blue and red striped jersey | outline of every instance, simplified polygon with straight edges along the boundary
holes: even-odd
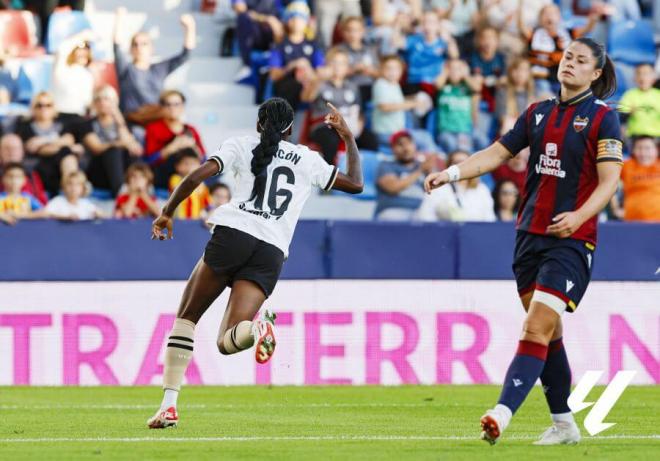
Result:
[[[514,155],[526,147],[530,146],[530,154],[524,191],[518,216],[517,229],[544,236],[554,216],[563,212],[576,210],[584,204],[598,185],[597,162],[612,161],[622,163],[622,146],[620,125],[617,112],[598,99],[589,90],[571,99],[561,102],[556,98],[532,104],[520,116],[512,129],[498,141]],[[597,237],[597,215],[583,224],[571,237],[595,244]]]

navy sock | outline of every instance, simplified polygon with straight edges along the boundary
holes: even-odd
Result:
[[[508,369],[501,394],[498,403],[506,406],[511,410],[512,414],[516,412],[525,399],[528,394],[543,371],[548,350],[548,346],[529,341],[521,340],[516,354]]]
[[[548,353],[544,368],[540,376],[541,381],[546,398],[551,414],[558,414],[567,413],[571,411],[567,404],[567,400],[570,394],[571,378],[571,372],[564,346],[561,338],[549,343],[548,349]]]

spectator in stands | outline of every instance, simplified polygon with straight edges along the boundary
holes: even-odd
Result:
[[[283,41],[272,48],[269,64],[270,68],[270,77],[274,84],[274,91],[275,95],[286,99],[296,111],[300,106],[302,89],[316,78],[316,69],[322,66],[324,58],[321,48],[313,41],[306,38],[306,32],[310,18],[310,9],[304,1],[296,0],[289,4],[284,13],[283,18],[286,28],[286,35]]]
[[[476,145],[477,149],[484,148],[488,143],[488,139],[483,139],[473,129],[475,123],[476,113],[475,109],[479,96],[483,78],[470,76],[467,63],[459,59],[451,59],[446,62],[445,69],[435,82],[438,89],[437,105],[438,115],[437,119],[438,139],[440,146],[447,152],[452,152],[458,149],[472,153]]]
[[[5,67],[5,55],[3,54],[4,50],[0,47],[0,106],[8,104],[16,100],[18,96],[18,91],[19,89],[17,80],[12,75],[10,70]]]
[[[327,48],[332,45],[332,39],[336,24],[340,18],[352,17],[358,17],[362,15],[360,4],[360,0],[315,0],[315,14],[317,21],[317,26],[322,45]]]
[[[48,200],[41,178],[37,172],[32,168],[28,168],[24,163],[25,153],[22,140],[19,136],[13,133],[8,133],[0,137],[0,176],[6,165],[14,163],[22,164],[25,170],[26,180],[22,191],[30,194],[36,198],[41,204],[45,205]],[[1,183],[0,185],[0,193],[3,189]]]
[[[205,225],[210,229],[214,226],[205,222],[209,215],[217,208],[231,201],[231,190],[225,183],[215,183],[209,187],[209,198],[210,202],[201,215],[201,219],[203,220]]]
[[[456,222],[471,221],[495,221],[494,202],[489,189],[477,177],[469,180],[463,180],[438,188],[430,195],[426,195],[419,209],[418,218],[423,221],[452,221]],[[468,152],[456,151],[448,156],[448,166],[460,163],[469,157]]]
[[[232,0],[233,9],[237,15],[236,24],[236,32],[238,45],[243,66],[235,77],[236,82],[251,76],[251,60],[250,55],[253,50],[264,51],[269,49],[273,43],[279,43],[284,38],[284,27],[278,17],[279,13],[276,0]]]
[[[199,219],[210,202],[209,193],[208,189],[203,182],[184,200],[181,203],[176,210],[174,217],[180,219]],[[169,189],[170,193],[177,187],[185,177],[201,165],[200,157],[197,152],[192,148],[185,148],[176,154],[175,164],[174,162],[175,173],[169,178]]]
[[[36,198],[27,192],[23,192],[27,179],[25,170],[20,163],[10,163],[5,165],[2,177],[2,183],[4,191],[0,193],[0,221],[13,225],[20,219],[27,219],[44,217],[42,206]]]
[[[495,115],[500,125],[500,132],[505,133],[514,126],[515,122],[521,113],[534,101],[536,94],[534,80],[531,75],[531,66],[528,60],[523,57],[516,57],[510,64],[507,70],[507,74],[505,83],[499,86],[496,92],[495,111]]]
[[[157,217],[160,213],[160,209],[155,198],[149,193],[153,186],[153,173],[147,164],[137,162],[132,164],[127,168],[126,175],[126,183],[125,192],[117,197],[115,204],[114,218],[127,219],[149,217]]]
[[[191,51],[196,47],[196,30],[194,16],[187,14],[181,15],[180,22],[184,29],[184,48],[178,55],[160,62],[152,64],[153,48],[152,40],[147,32],[140,32],[133,36],[130,50],[132,61],[129,62],[119,48],[120,32],[121,26],[126,14],[126,8],[119,8],[116,13],[114,33],[114,50],[116,71],[120,87],[120,108],[130,122],[143,125],[162,118],[162,107],[158,104],[159,96],[163,88],[165,78],[188,59]]]
[[[408,68],[407,82],[414,85],[427,84],[433,84],[442,71],[444,61],[447,57],[456,58],[460,55],[456,42],[446,28],[442,28],[437,13],[433,11],[426,11],[423,15],[421,26],[421,33],[407,36],[403,35],[401,30],[396,30],[393,39],[394,45],[403,51]]]
[[[634,139],[633,144],[632,157],[624,162],[622,177],[624,205],[622,210],[616,195],[613,199],[612,208],[616,217],[627,221],[637,221],[660,222],[660,159],[658,153],[658,140],[649,136],[641,136]]]
[[[387,145],[393,134],[406,129],[406,113],[415,110],[426,110],[426,104],[424,100],[414,96],[404,97],[400,82],[404,69],[404,61],[396,55],[387,55],[382,58],[380,67],[381,77],[377,79],[373,87],[373,100],[374,108],[372,118],[372,130],[378,137],[380,145]],[[410,130],[409,132],[420,149],[425,152],[437,152],[438,149],[431,135],[425,130]]]
[[[644,135],[660,137],[660,89],[652,87],[657,77],[655,70],[651,64],[640,64],[635,71],[635,81],[638,87],[627,90],[624,94],[620,102],[621,111],[627,120],[626,128],[626,134],[630,137]]]
[[[508,57],[520,56],[527,52],[528,46],[527,41],[522,39],[521,25],[528,30],[533,30],[538,24],[538,19],[541,9],[554,2],[551,0],[525,0],[523,5],[520,0],[487,0],[482,7],[483,9],[483,15],[486,22],[500,31],[500,50]]]
[[[582,27],[569,30],[562,22],[560,8],[554,3],[545,6],[539,14],[539,26],[534,29],[528,28],[523,22],[523,11],[526,5],[525,0],[521,0],[518,16],[519,29],[522,35],[529,45],[530,62],[533,64],[532,71],[540,93],[554,93],[558,88],[557,71],[563,52],[567,48],[571,41],[584,35],[591,31],[599,19],[599,9],[593,9],[586,24]]]
[[[142,156],[144,152],[143,146],[137,141],[128,128],[118,106],[119,101],[117,93],[113,87],[106,85],[95,91],[93,101],[93,108],[95,117],[84,123],[80,129],[80,137],[87,151],[92,154],[87,170],[91,183],[97,188],[110,190],[115,198],[122,185],[126,168],[133,160]]]
[[[51,197],[57,195],[62,177],[79,169],[79,158],[85,153],[82,145],[76,143],[73,135],[58,118],[54,106],[53,96],[47,92],[40,92],[34,98],[32,104],[32,117],[17,123],[16,132],[23,140],[27,154],[39,158],[35,169],[43,181],[45,189]]]
[[[24,6],[37,14],[40,20],[40,29],[42,36],[42,43],[45,43],[48,32],[49,17],[57,7],[69,7],[74,10],[80,11],[84,11],[85,7],[85,0],[23,0]]]
[[[495,169],[491,174],[493,178],[498,182],[509,180],[515,184],[520,193],[524,192],[527,173],[527,168],[529,156],[529,148],[525,148],[516,155]]]
[[[414,32],[414,24],[421,20],[423,9],[423,4],[422,0],[372,0],[371,5],[371,13],[374,30],[372,31],[373,37],[379,44],[381,54],[385,55],[395,53],[397,48],[392,48],[392,34],[397,33],[405,35]]]
[[[87,112],[92,102],[94,86],[94,77],[90,69],[92,61],[91,43],[93,35],[91,30],[87,30],[66,39],[62,42],[57,52],[54,65],[52,91],[56,109],[60,115],[60,119],[66,123],[80,123]]]
[[[476,0],[431,0],[431,5],[437,13],[440,18],[448,20],[453,27],[452,34],[456,39],[462,57],[468,57],[472,54],[474,38],[474,30],[480,18],[479,11],[479,2]]]
[[[505,57],[502,53],[498,51],[499,41],[498,31],[489,25],[478,30],[476,34],[476,49],[471,56],[469,62],[471,72],[473,76],[482,76],[483,80],[481,92],[482,109],[492,114],[495,110],[495,96],[497,85],[503,83],[505,79],[506,66]]]
[[[82,171],[77,171],[66,174],[62,180],[62,194],[54,198],[47,204],[45,209],[48,216],[55,219],[71,221],[88,220],[102,218],[103,214],[89,199],[85,198],[88,194],[87,179],[85,175]]]
[[[361,101],[363,105],[372,99],[372,86],[375,80],[379,75],[379,59],[376,50],[371,46],[365,43],[366,26],[363,17],[352,16],[342,20],[341,27],[343,43],[338,46],[347,52],[349,56],[350,67],[349,70],[350,80],[356,84],[360,91]]]
[[[495,214],[498,221],[516,221],[520,201],[519,198],[519,191],[515,183],[510,180],[505,180],[497,183],[493,191],[494,209]]]
[[[160,102],[164,115],[163,119],[151,123],[146,127],[145,146],[146,159],[156,173],[154,183],[157,188],[167,188],[169,179],[174,172],[174,165],[177,153],[185,149],[193,149],[202,160],[205,156],[205,151],[200,137],[196,129],[183,121],[185,106],[185,97],[181,92],[174,90],[166,90],[161,95]]]
[[[401,131],[392,136],[391,145],[394,156],[394,160],[381,162],[376,175],[377,197],[377,204],[374,217],[379,220],[390,221],[409,221],[413,219],[424,197],[423,181],[426,176],[433,171],[435,160],[434,156],[428,156],[421,162],[411,132]]]
[[[347,52],[339,48],[333,48],[328,53],[326,57],[330,80],[315,79],[308,87],[303,90],[302,100],[306,102],[313,102],[311,107],[310,140],[319,145],[326,162],[334,165],[341,140],[335,130],[327,126],[324,122],[325,116],[330,112],[328,104],[335,106],[343,116],[351,130],[357,139],[358,145],[375,151],[378,147],[378,142],[374,135],[364,129],[364,124],[361,119],[360,108],[360,95],[357,85],[351,81],[346,79],[349,72],[349,57]]]

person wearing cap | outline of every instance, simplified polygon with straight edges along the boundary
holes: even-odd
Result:
[[[307,3],[297,0],[290,3],[284,11],[283,19],[286,29],[286,35],[283,41],[273,48],[271,54],[269,62],[271,80],[274,82],[274,94],[287,100],[295,110],[299,108],[301,101],[301,93],[304,86],[309,84],[316,76],[316,70],[324,64],[324,56],[322,50],[317,44],[306,37],[306,33],[310,18],[310,10]]]
[[[376,177],[377,193],[377,204],[375,212],[375,219],[390,221],[409,221],[413,219],[424,198],[423,182],[426,175],[433,171],[436,159],[434,156],[428,156],[421,160],[410,132],[404,130],[395,133],[391,136],[390,143],[394,156],[394,160],[384,161],[379,165]]]

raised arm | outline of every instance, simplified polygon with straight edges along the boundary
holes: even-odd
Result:
[[[500,142],[496,142],[487,148],[476,153],[458,165],[454,165],[443,171],[428,175],[424,184],[425,191],[429,193],[434,189],[438,188],[445,184],[465,179],[471,179],[483,175],[492,171],[504,162],[511,158],[511,153]]]
[[[326,116],[325,123],[332,128],[335,129],[340,137],[346,145],[347,153],[347,174],[338,173],[337,177],[332,188],[338,190],[352,194],[358,194],[362,192],[364,186],[359,151],[354,137],[345,121],[339,112],[332,104],[328,103],[331,113]]]
[[[219,164],[214,161],[207,161],[183,179],[174,190],[163,207],[160,216],[157,217],[152,224],[152,233],[151,238],[162,240],[173,238],[173,221],[172,217],[179,204],[184,200],[204,181],[219,172]],[[167,235],[163,232],[167,228]]]

